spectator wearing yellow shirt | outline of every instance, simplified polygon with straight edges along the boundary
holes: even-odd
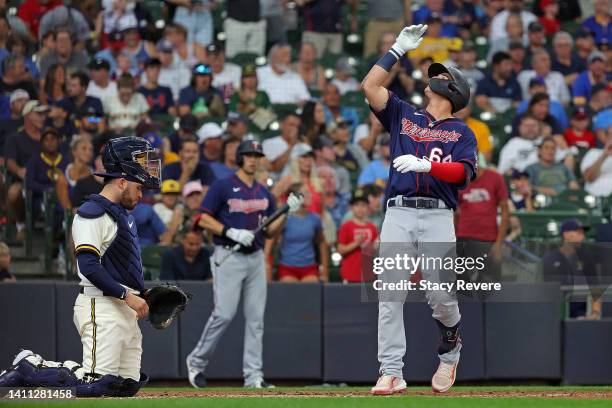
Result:
[[[449,49],[454,47],[460,49],[461,47],[461,40],[457,38],[451,38],[441,37],[442,25],[441,15],[433,13],[428,17],[427,22],[428,28],[423,38],[421,45],[416,49],[409,52],[408,56],[415,66],[418,62],[427,57],[431,57],[436,63],[444,63],[449,57]],[[459,46],[455,45],[459,41]]]
[[[492,137],[488,125],[484,122],[476,118],[472,117],[472,107],[470,102],[466,107],[454,114],[458,118],[464,121],[468,127],[472,130],[476,138],[478,152],[483,155],[487,162],[491,162],[492,156],[492,150],[493,146],[492,141]]]

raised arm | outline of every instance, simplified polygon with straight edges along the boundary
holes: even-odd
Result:
[[[409,51],[417,48],[422,41],[422,36],[427,29],[427,25],[412,25],[403,29],[396,39],[395,43],[391,48],[372,68],[363,80],[361,85],[365,95],[373,109],[377,112],[385,108],[389,96],[388,91],[383,85],[387,79],[392,68],[397,62],[401,56],[405,55]]]

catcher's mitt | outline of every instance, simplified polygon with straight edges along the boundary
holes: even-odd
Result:
[[[143,296],[149,307],[149,320],[153,327],[160,329],[164,329],[170,326],[175,316],[184,310],[191,296],[183,291],[180,287],[169,284],[163,284],[151,288],[146,291]]]

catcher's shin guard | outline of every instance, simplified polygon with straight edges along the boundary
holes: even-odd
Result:
[[[123,380],[119,393],[118,397],[131,397],[136,395],[140,389],[142,387],[148,382],[149,378],[145,373],[141,373],[139,382],[129,378]]]
[[[76,387],[76,391],[77,397],[85,398],[90,397],[116,397],[121,396],[124,378],[112,375],[106,375],[93,378],[91,376],[79,381]]]

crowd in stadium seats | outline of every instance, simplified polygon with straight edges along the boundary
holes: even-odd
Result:
[[[359,84],[372,65],[390,49],[403,25],[424,23],[430,26],[420,47],[401,57],[393,68],[386,87],[401,98],[420,107],[426,106],[427,67],[434,61],[458,67],[468,80],[473,94],[470,105],[456,114],[470,126],[477,138],[481,169],[473,186],[462,192],[456,214],[459,239],[488,241],[497,253],[503,240],[521,237],[521,222],[512,214],[544,210],[570,190],[585,191],[603,205],[612,194],[612,93],[610,0],[543,0],[375,0],[83,0],[0,0],[0,150],[2,209],[5,225],[14,225],[15,234],[4,238],[20,242],[32,232],[28,214],[36,221],[53,213],[54,228],[61,230],[87,194],[97,193],[103,184],[92,172],[100,168],[100,150],[110,138],[131,134],[149,140],[163,158],[162,192],[149,192],[134,211],[142,246],[175,246],[162,256],[161,279],[209,279],[211,271],[203,267],[211,252],[207,248],[210,237],[191,233],[189,227],[211,183],[236,171],[235,150],[242,139],[262,140],[265,156],[257,177],[282,202],[290,191],[301,191],[306,197],[303,210],[290,216],[279,241],[266,244],[269,279],[292,280],[328,279],[334,259],[343,258],[338,272],[345,282],[359,281],[359,249],[376,240],[384,217],[384,194],[390,162],[389,134],[368,107]]]

